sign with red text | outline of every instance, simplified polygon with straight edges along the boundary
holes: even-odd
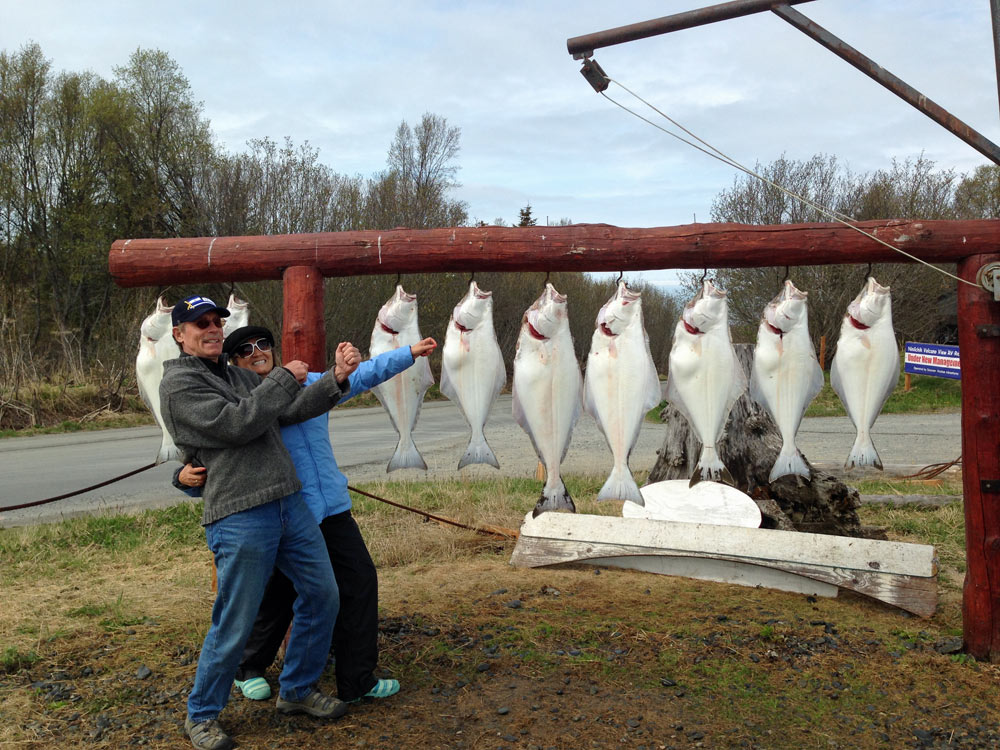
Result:
[[[959,347],[955,345],[949,345],[906,342],[905,349],[904,372],[908,373],[957,379],[961,378],[960,370]]]

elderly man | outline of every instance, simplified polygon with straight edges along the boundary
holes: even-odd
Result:
[[[198,750],[228,750],[234,744],[216,720],[226,704],[244,645],[252,628],[271,571],[276,567],[292,581],[297,593],[292,632],[279,681],[280,691],[276,706],[281,713],[303,713],[322,718],[337,718],[345,713],[347,704],[314,688],[324,668],[339,605],[338,591],[322,534],[299,492],[301,486],[279,432],[279,424],[300,422],[328,411],[348,390],[347,378],[361,360],[359,351],[347,342],[337,347],[336,366],[308,389],[300,386],[309,371],[305,362],[293,361],[262,378],[249,370],[229,366],[222,355],[223,338],[222,321],[230,312],[204,296],[196,295],[181,301],[173,309],[173,335],[181,350],[180,358],[165,362],[160,394],[164,424],[187,460],[206,467],[203,523],[209,548],[214,554],[218,577],[218,591],[189,699],[185,730]]]

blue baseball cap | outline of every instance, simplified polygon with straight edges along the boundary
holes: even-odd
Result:
[[[229,317],[230,311],[226,308],[218,305],[210,298],[199,295],[194,295],[186,298],[174,305],[172,312],[172,325],[177,326],[182,323],[194,321],[206,313],[216,311],[222,317]]]

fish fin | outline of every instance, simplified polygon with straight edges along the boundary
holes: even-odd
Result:
[[[646,412],[658,406],[663,399],[662,390],[658,374],[650,358],[648,362],[648,367],[646,388],[644,393],[645,399],[643,403],[643,407]]]
[[[565,444],[560,457],[560,463],[564,461],[569,449],[572,439],[573,430],[582,412],[583,403],[582,398],[578,398],[573,414],[570,421],[570,425]],[[601,430],[603,434],[603,428]]]
[[[666,399],[687,421],[691,425],[693,430],[694,423],[690,413],[685,405],[679,392],[674,385],[673,377],[669,377],[668,380]]]
[[[586,413],[597,419],[597,409],[595,396],[593,390],[592,379],[586,376],[584,380],[583,397],[583,408]],[[597,420],[598,426],[600,427],[600,421]]]
[[[805,405],[806,409],[820,392],[824,386],[825,382],[823,371],[819,365],[818,360],[814,360],[814,366],[812,369],[812,376],[809,387],[807,391],[807,399]]]
[[[729,394],[726,410],[727,417],[733,406],[747,389],[748,383],[746,374],[739,360],[733,351],[733,365],[734,375]]]
[[[418,362],[413,366],[417,367],[420,374],[420,379],[418,383],[418,389],[420,392],[420,399],[422,400],[424,394],[429,387],[435,383],[428,357],[420,357]]]
[[[634,479],[627,468],[621,469],[615,467],[602,487],[597,497],[597,501],[608,500],[627,500],[644,507],[644,500]]]
[[[792,475],[797,475],[802,477],[809,481],[811,480],[811,472],[800,451],[795,450],[787,452],[783,450],[778,456],[772,468],[768,481],[772,483],[783,476]]]
[[[530,434],[527,418],[518,396],[516,382],[512,389],[512,414],[515,421],[523,429]]]
[[[878,454],[870,435],[866,433],[865,435],[859,434],[854,443],[845,465],[846,470],[856,467],[872,466],[883,471],[883,465]]]
[[[474,439],[470,441],[468,448],[458,464],[458,468],[461,469],[470,464],[487,464],[499,469],[500,467],[495,455],[485,439],[485,436],[480,436],[478,440]]]
[[[724,483],[735,487],[735,482],[731,474],[722,461],[714,447],[703,446],[701,454],[689,482],[689,487],[693,487],[701,481],[712,481]]]
[[[388,473],[398,469],[409,468],[413,468],[426,470],[427,466],[422,456],[412,440],[407,441],[408,445],[404,445],[402,438],[397,445],[396,449],[387,466],[386,472]]]
[[[557,486],[549,490],[544,489],[532,513],[533,519],[543,512],[558,510],[566,510],[575,514],[576,508],[562,480],[560,479]]]
[[[442,394],[447,398],[457,404],[460,404],[457,391],[450,378],[448,369],[442,367],[441,371],[439,388]]]
[[[503,358],[497,345],[497,358],[499,366],[495,368],[494,373],[493,395],[494,399],[498,396],[507,382],[507,373]]]
[[[181,459],[181,453],[178,447],[171,442],[164,440],[157,454],[154,465],[159,465],[166,462]]]

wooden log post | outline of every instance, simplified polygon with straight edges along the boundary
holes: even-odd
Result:
[[[324,317],[323,292],[323,276],[315,267],[303,266],[293,266],[284,270],[282,350],[283,364],[296,359],[308,363],[310,371],[319,372],[325,371],[327,363]]]
[[[962,454],[967,566],[963,594],[963,630],[966,651],[978,659],[1000,661],[1000,390],[996,385],[997,369],[1000,359],[1000,304],[983,288],[958,284],[958,313],[962,376]],[[978,270],[987,263],[1000,261],[1000,255],[973,255],[958,263],[958,274],[963,279],[975,283]]]

